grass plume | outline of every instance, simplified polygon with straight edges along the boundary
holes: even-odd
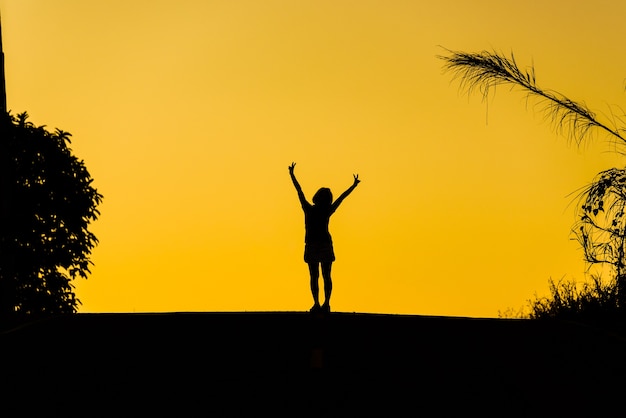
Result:
[[[514,88],[518,87],[527,94],[527,99],[533,97],[538,99],[541,106],[541,111],[553,124],[557,131],[580,145],[593,129],[597,128],[605,132],[615,140],[625,143],[624,130],[619,128],[613,123],[603,123],[598,120],[595,113],[583,103],[574,101],[562,94],[554,91],[541,89],[537,84],[535,71],[533,65],[525,70],[520,69],[513,54],[509,58],[499,53],[486,51],[470,53],[447,50],[448,55],[440,55],[436,57],[444,61],[444,71],[453,73],[453,79],[459,80],[461,89],[469,95],[478,90],[482,96],[483,100],[487,100],[490,90],[500,85],[509,85]]]

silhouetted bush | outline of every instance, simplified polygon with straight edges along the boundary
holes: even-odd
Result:
[[[529,301],[529,312],[528,317],[532,319],[541,319],[550,318],[581,321],[599,321],[618,318],[622,315],[621,308],[618,302],[617,286],[614,280],[605,284],[599,276],[592,276],[590,281],[579,284],[572,280],[549,281],[550,289],[550,296],[538,298]]]

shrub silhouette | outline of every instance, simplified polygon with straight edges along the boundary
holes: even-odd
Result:
[[[539,298],[530,302],[531,310],[530,317],[587,316],[591,315],[595,317],[597,312],[616,314],[625,310],[626,304],[626,205],[626,169],[613,168],[600,173],[579,195],[578,220],[572,228],[572,233],[580,244],[589,270],[594,266],[609,266],[611,278],[605,284],[599,276],[592,275],[591,283],[586,283],[580,289],[572,282],[550,282],[551,298]],[[527,99],[536,99],[542,107],[541,111],[551,120],[556,131],[574,141],[579,145],[596,131],[604,132],[612,142],[622,145],[626,144],[626,126],[619,126],[623,121],[620,116],[612,114],[604,122],[583,103],[573,101],[561,93],[540,88],[537,84],[534,67],[524,70],[520,69],[513,54],[508,58],[496,52],[483,51],[479,53],[469,53],[446,50],[449,55],[437,57],[445,61],[444,70],[453,72],[454,78],[460,79],[460,88],[470,94],[477,89],[482,95],[483,100],[487,100],[490,91],[500,85],[507,85],[520,89],[527,95]]]
[[[91,251],[98,242],[96,236],[88,230],[89,223],[99,217],[97,206],[103,198],[92,185],[92,179],[83,162],[75,157],[69,147],[71,134],[58,129],[53,132],[46,131],[45,126],[38,127],[27,120],[27,114],[23,113],[15,117],[3,111],[0,117],[0,193],[1,198],[0,239],[0,311],[2,315],[29,314],[55,314],[76,312],[79,301],[75,296],[72,280],[78,277],[87,278],[91,262],[89,258]]]
[[[592,275],[590,282],[584,282],[579,286],[572,280],[549,281],[550,297],[536,297],[528,302],[529,312],[528,317],[532,319],[543,319],[550,318],[568,320],[579,320],[583,319],[588,322],[603,322],[620,317],[621,313],[618,302],[616,288],[612,282],[604,283],[599,275]]]

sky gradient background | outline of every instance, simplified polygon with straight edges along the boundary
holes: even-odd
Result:
[[[75,282],[82,312],[224,311],[307,310],[311,304],[307,268],[303,260],[304,219],[286,167],[297,161],[296,174],[309,200],[320,186],[328,186],[337,197],[359,173],[362,182],[330,221],[337,259],[333,266],[333,311],[494,317],[507,308],[519,308],[535,294],[547,294],[549,278],[586,278],[582,254],[569,232],[575,218],[574,192],[591,181],[599,171],[625,163],[602,135],[578,149],[556,134],[520,93],[500,87],[485,105],[479,96],[465,97],[436,57],[446,50],[514,52],[520,66],[535,64],[538,85],[561,92],[601,112],[625,102],[626,57],[624,53],[626,3],[610,1],[438,1],[320,1],[0,0],[9,110],[14,114],[27,111],[33,123],[72,132],[74,153],[85,162],[103,196],[100,219],[91,226],[100,241],[91,258],[95,264],[89,279]]]

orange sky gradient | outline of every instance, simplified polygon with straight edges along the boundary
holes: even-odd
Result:
[[[493,317],[508,308],[519,308],[535,294],[547,295],[549,278],[586,279],[581,250],[570,235],[576,207],[572,193],[591,181],[599,171],[625,163],[601,134],[579,149],[557,134],[521,93],[499,88],[486,107],[479,96],[464,96],[435,56],[449,50],[514,52],[521,67],[535,63],[538,85],[561,92],[604,114],[625,101],[626,58],[624,54],[626,3],[610,1],[409,1],[288,1],[112,0],[104,2],[76,0],[0,0],[8,102],[12,114],[27,111],[33,123],[72,132],[74,153],[86,163],[98,191],[104,195],[100,218],[91,228],[101,242],[93,252],[91,277],[75,282],[82,312],[258,311],[302,311],[311,306],[307,267],[303,260],[304,218],[286,168],[297,161],[296,174],[309,200],[320,186],[328,186],[338,196],[358,173],[362,182],[330,220],[336,253],[332,307],[334,311]]]

